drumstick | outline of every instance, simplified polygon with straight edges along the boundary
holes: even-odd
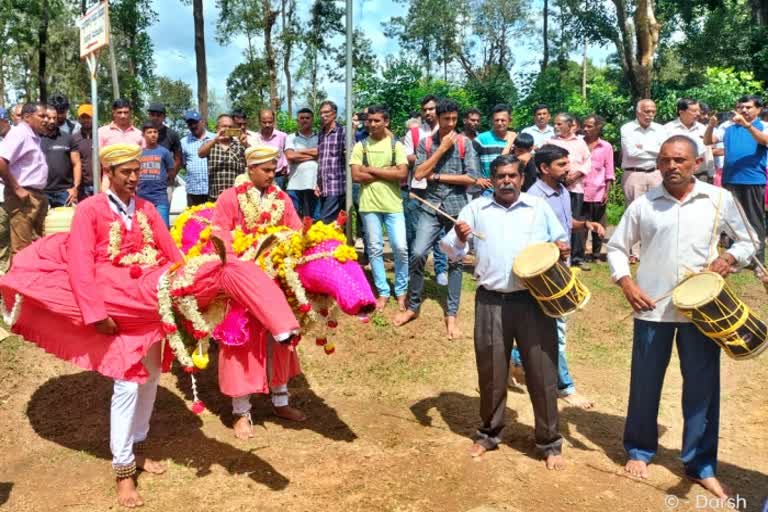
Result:
[[[652,299],[652,302],[656,303],[659,301],[671,296],[674,291],[674,288],[663,295],[662,295],[656,298]],[[623,321],[627,319],[635,313],[634,308],[632,311],[621,319],[621,321]]]
[[[410,192],[408,197],[415,199],[434,210],[434,211],[456,224],[459,222],[458,220],[444,212],[440,208],[425,200],[420,197],[412,192]],[[473,230],[472,234],[481,240],[485,240],[485,236],[482,234]]]
[[[756,251],[751,257],[752,260],[760,271],[763,276],[767,276],[768,272],[763,264],[757,257],[757,251],[759,250],[759,246],[754,238],[750,229],[751,225],[747,222],[746,216],[738,200],[734,196],[734,202],[745,226],[745,228]],[[731,230],[734,235],[736,235],[736,231],[734,229],[728,222],[723,219],[726,226]],[[768,292],[768,282],[763,282],[764,289]]]

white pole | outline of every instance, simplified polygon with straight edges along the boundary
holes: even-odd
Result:
[[[353,52],[353,0],[346,0],[346,101],[345,105],[346,117],[346,164],[345,168],[346,178],[346,200],[345,208],[350,220],[346,223],[346,233],[348,242],[352,245],[354,244],[351,219],[352,203],[352,192],[353,188],[350,163],[354,141],[355,129],[352,125],[353,107],[352,86],[353,68],[352,64]],[[358,217],[357,222],[361,222]]]
[[[91,81],[91,102],[93,110],[92,127],[92,170],[94,193],[95,194],[100,192],[100,183],[101,179],[100,172],[99,149],[98,136],[98,93],[96,72],[97,70],[97,51],[90,54],[85,58],[89,69]]]

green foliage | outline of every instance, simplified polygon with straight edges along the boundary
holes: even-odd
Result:
[[[185,131],[186,124],[182,118],[183,113],[187,110],[193,107],[192,91],[190,86],[181,80],[173,80],[167,77],[162,76],[157,79],[155,89],[153,93],[150,97],[150,102],[161,102],[166,106],[167,114],[167,118],[166,122],[179,132]]]
[[[753,73],[749,71],[736,71],[732,68],[709,67],[705,71],[702,85],[683,90],[675,89],[668,89],[663,97],[657,101],[658,112],[657,116],[663,119],[671,119],[676,117],[676,103],[678,99],[684,97],[695,98],[707,104],[715,111],[731,111],[735,106],[736,101],[741,95],[761,93],[764,85],[755,79]]]
[[[424,77],[416,64],[400,59],[388,61],[380,76],[369,73],[364,73],[357,77],[354,85],[356,104],[355,109],[374,104],[383,104],[389,108],[391,117],[390,128],[396,133],[405,133],[405,123],[411,112],[419,109],[420,101],[424,96],[431,94],[452,99],[458,103],[462,110],[475,106],[478,102],[477,96],[469,89],[453,83]]]
[[[289,134],[294,133],[298,130],[298,125],[295,117],[290,117],[287,112],[283,111],[279,111],[277,114],[276,125],[278,129]]]

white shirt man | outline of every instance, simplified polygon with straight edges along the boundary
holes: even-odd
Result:
[[[555,132],[554,127],[548,124],[551,116],[548,106],[544,105],[537,105],[534,109],[534,125],[524,128],[521,133],[526,133],[531,135],[534,140],[534,150],[542,146],[548,140],[555,137]]]

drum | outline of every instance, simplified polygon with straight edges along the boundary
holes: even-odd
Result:
[[[733,292],[721,275],[711,272],[702,272],[688,277],[675,288],[672,297],[673,304],[706,336],[714,341],[733,359],[747,359],[757,356],[768,346],[768,327]]]
[[[53,208],[49,210],[44,222],[44,235],[48,235],[61,232],[69,232],[73,217],[75,208],[66,206],[62,207]]]
[[[560,251],[554,243],[537,243],[527,247],[516,257],[513,266],[513,271],[516,276],[521,279],[526,287],[537,301],[546,315],[555,318],[565,317],[582,308],[587,304],[591,295],[589,289],[579,280],[579,269],[571,269],[560,261]]]

